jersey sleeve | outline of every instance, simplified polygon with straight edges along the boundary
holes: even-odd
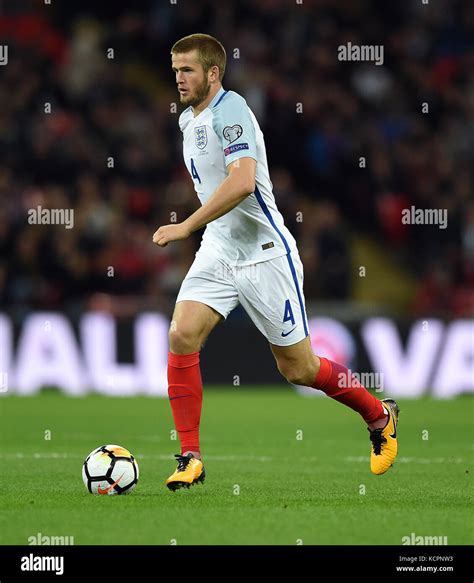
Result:
[[[251,118],[246,101],[240,96],[230,92],[223,97],[218,106],[216,106],[213,112],[213,128],[215,132],[220,140],[226,166],[231,163],[243,157],[251,157],[257,161],[257,153],[255,127]]]

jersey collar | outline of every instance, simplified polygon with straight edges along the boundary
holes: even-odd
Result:
[[[208,108],[212,109],[219,101],[220,99],[226,92],[222,86],[221,87],[211,101],[208,106]]]
[[[227,92],[222,86],[205,109],[200,112],[197,116],[194,116],[194,119],[196,119],[204,113],[207,109],[211,109],[217,105],[221,99]],[[187,109],[192,112],[192,106],[191,106]]]

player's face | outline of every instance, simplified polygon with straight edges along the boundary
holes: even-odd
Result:
[[[197,51],[195,50],[186,53],[172,54],[172,68],[176,75],[176,80],[180,97],[180,101],[183,105],[195,107],[205,100],[208,96],[211,88],[206,74],[205,74],[202,66],[198,61]]]

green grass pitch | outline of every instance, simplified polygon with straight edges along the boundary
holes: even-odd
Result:
[[[30,398],[9,396],[0,399],[0,429],[1,439],[0,544],[27,544],[30,536],[74,536],[74,544],[179,544],[376,544],[401,545],[403,536],[446,536],[449,544],[474,544],[471,498],[472,458],[472,398],[464,397],[448,401],[427,399],[398,401],[401,409],[399,428],[399,459],[385,476],[372,476],[369,467],[369,444],[367,428],[358,414],[327,398],[305,398],[295,393],[288,385],[261,390],[257,387],[206,387],[200,436],[207,476],[205,485],[172,493],[163,484],[175,467],[173,454],[179,452],[178,442],[171,439],[172,419],[168,399],[144,398],[108,398],[95,395],[70,399],[50,390]],[[140,481],[130,496],[93,496],[86,491],[81,478],[81,465],[89,451],[105,443],[117,443],[131,450],[140,464]]]

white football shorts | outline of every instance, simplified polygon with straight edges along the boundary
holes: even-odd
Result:
[[[240,303],[261,333],[273,344],[283,346],[295,344],[308,336],[308,328],[303,291],[303,266],[298,253],[294,251],[286,255],[247,266],[232,267],[223,260],[199,251],[182,284],[175,303],[185,300],[201,302],[211,307],[225,318]]]

